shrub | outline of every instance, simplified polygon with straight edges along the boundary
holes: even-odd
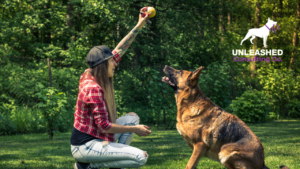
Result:
[[[58,92],[58,90],[52,87],[46,88],[41,84],[38,84],[37,87],[40,88],[40,92],[36,94],[40,100],[40,102],[35,106],[39,108],[42,113],[45,120],[48,132],[49,138],[50,139],[54,138],[53,137],[53,133],[55,129],[58,125],[59,124],[59,120],[62,116],[59,115],[67,112],[65,108],[65,105],[67,105],[67,98],[66,98],[64,93],[62,92]]]
[[[118,72],[119,74],[115,78],[115,97],[117,105],[117,109],[120,114],[127,113],[131,111],[135,112],[140,116],[141,123],[154,124],[158,125],[163,123],[165,114],[166,120],[164,126],[167,128],[174,126],[172,125],[176,120],[176,106],[174,96],[174,91],[169,87],[161,82],[161,76],[157,66],[155,70],[155,68],[147,67],[143,67],[138,71],[126,71]],[[161,96],[163,92],[164,97]],[[172,109],[173,111],[169,111]]]
[[[199,85],[206,96],[208,97],[219,106],[223,108],[227,107],[230,103],[230,77],[229,72],[230,66],[225,62],[221,64],[217,62],[214,62],[207,67],[207,70],[203,70],[200,76],[199,81]]]
[[[0,120],[2,125],[0,128],[0,135],[14,134],[19,133],[36,133],[45,131],[45,123],[41,113],[38,109],[32,108],[25,105],[18,105],[13,102],[9,103],[3,103],[0,109],[1,111]]]
[[[12,134],[16,132],[16,127],[13,123],[9,116],[7,114],[1,113],[0,114],[0,135],[3,135]]]
[[[296,118],[300,118],[300,101],[296,99],[291,100],[286,106],[288,110],[289,117]]]
[[[296,101],[291,101],[294,99],[299,96],[300,90],[300,76],[295,77],[294,74],[295,74],[294,70],[285,68],[283,69],[276,69],[272,66],[268,64],[270,66],[262,67],[263,68],[256,70],[261,74],[257,77],[260,79],[260,82],[263,86],[263,90],[265,94],[269,100],[274,113],[275,113],[277,117],[282,116],[287,117],[289,114],[286,107],[293,108],[295,109],[293,111],[294,115],[297,108],[292,104],[298,102]]]
[[[246,91],[240,96],[242,97],[237,97],[236,100],[232,100],[232,102],[227,110],[229,109],[233,111],[231,112],[236,115],[245,122],[253,123],[257,123],[264,122],[267,120],[268,116],[267,116],[270,111],[270,105],[268,101],[262,92],[255,89],[254,89],[252,94],[251,91]]]

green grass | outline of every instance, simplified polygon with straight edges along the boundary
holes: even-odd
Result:
[[[0,168],[11,169],[32,169],[50,169],[55,168],[68,169],[72,169],[75,161],[71,155],[70,146],[70,132],[66,133],[60,133],[55,136],[53,140],[49,140],[47,134],[32,134],[8,136],[0,136]],[[261,141],[265,149],[265,157],[266,165],[272,169],[278,169],[280,165],[285,165],[293,169],[299,169],[300,165],[299,161],[300,157],[300,120],[288,120],[284,121],[279,121],[261,124],[252,124],[248,126],[254,131]],[[149,156],[147,163],[143,168],[146,169],[165,169],[180,169],[185,167],[191,155],[192,151],[176,130],[156,130],[155,127],[151,127],[152,133],[149,137],[141,137],[135,136],[131,145],[148,152]],[[206,158],[202,158],[198,164],[198,168],[205,169],[226,169],[221,164]]]

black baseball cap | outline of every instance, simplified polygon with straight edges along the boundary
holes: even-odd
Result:
[[[98,46],[95,46],[91,49],[87,55],[87,56],[86,60],[88,64],[91,68],[96,66],[104,61],[109,59],[113,57],[119,53],[113,54],[112,53],[108,46],[102,45]]]

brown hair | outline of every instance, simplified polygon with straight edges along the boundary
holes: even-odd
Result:
[[[104,96],[107,104],[108,112],[109,112],[111,121],[114,123],[116,122],[116,115],[117,117],[115,102],[114,91],[113,82],[113,78],[108,76],[108,60],[106,60],[94,67],[89,69],[91,70],[88,72],[93,76],[98,84],[104,91]]]

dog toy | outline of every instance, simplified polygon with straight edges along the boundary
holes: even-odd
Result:
[[[146,13],[146,14],[150,14],[149,17],[149,18],[153,18],[156,14],[156,12],[155,8],[151,7],[148,7]]]
[[[151,7],[147,7],[147,10],[145,12],[141,12],[142,16],[143,17],[144,17],[149,14],[150,14],[149,17],[149,18],[153,18],[156,14],[156,12],[155,8]],[[153,23],[148,19],[146,20],[150,23]]]

